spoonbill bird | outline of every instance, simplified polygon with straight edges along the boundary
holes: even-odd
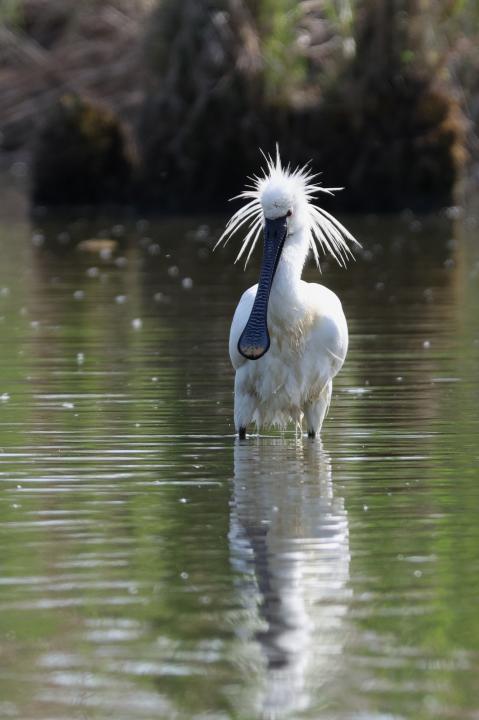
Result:
[[[320,186],[307,166],[293,170],[282,166],[278,146],[275,159],[265,155],[266,167],[238,197],[247,201],[230,219],[217,244],[225,243],[241,229],[247,232],[236,260],[246,254],[246,266],[263,228],[264,232],[263,259],[258,283],[244,292],[234,314],[229,337],[229,353],[235,372],[234,423],[240,438],[245,438],[247,426],[253,421],[257,427],[285,427],[291,421],[300,429],[304,415],[309,437],[319,434],[331,400],[333,378],[342,366],[348,349],[348,329],[340,301],[332,291],[322,285],[302,281],[301,274],[310,249],[319,267],[318,248],[331,254],[340,265],[344,265],[348,255],[352,255],[348,242],[360,245],[340,222],[313,202],[318,192],[331,194],[341,188],[327,188]]]

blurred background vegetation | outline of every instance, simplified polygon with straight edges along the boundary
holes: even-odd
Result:
[[[348,187],[337,200],[356,211],[428,210],[456,203],[466,178],[474,179],[478,152],[479,108],[479,6],[476,0],[183,0],[83,0],[0,0],[0,162],[4,168],[14,165],[30,177],[33,203],[47,205],[126,203],[167,212],[219,208],[243,186],[245,176],[257,170],[260,161],[259,146],[269,152],[278,140],[284,157],[294,164],[312,160],[315,168],[323,170],[325,184]]]

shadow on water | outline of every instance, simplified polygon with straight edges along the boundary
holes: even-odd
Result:
[[[249,612],[247,626],[238,629],[239,634],[258,641],[264,661],[258,704],[262,717],[274,718],[294,715],[310,706],[312,688],[316,694],[336,680],[342,665],[341,656],[347,631],[347,609],[351,591],[348,585],[350,560],[348,518],[343,499],[334,495],[330,456],[317,441],[296,442],[270,438],[258,438],[249,442],[236,441],[234,452],[234,475],[229,536],[232,564],[239,576],[237,587]]]

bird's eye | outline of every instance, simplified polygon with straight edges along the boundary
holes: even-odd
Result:
[[[291,217],[292,215],[292,210],[288,210],[287,214],[286,215],[287,217]]]

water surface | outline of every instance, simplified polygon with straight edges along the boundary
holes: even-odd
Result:
[[[226,350],[230,316],[243,289],[254,281],[259,259],[246,274],[232,264],[234,248],[210,255],[222,219],[174,219],[148,224],[108,217],[93,223],[27,219],[17,212],[0,223],[0,717],[33,720],[77,718],[239,720],[260,718],[389,720],[479,717],[479,448],[479,256],[475,214],[440,216],[424,221],[412,217],[348,219],[365,249],[346,273],[325,262],[321,280],[341,295],[350,327],[350,354],[336,385],[321,442],[296,437],[293,431],[235,441],[232,423],[232,374]],[[76,245],[92,237],[116,241],[109,244]],[[319,279],[311,266],[307,279]]]

